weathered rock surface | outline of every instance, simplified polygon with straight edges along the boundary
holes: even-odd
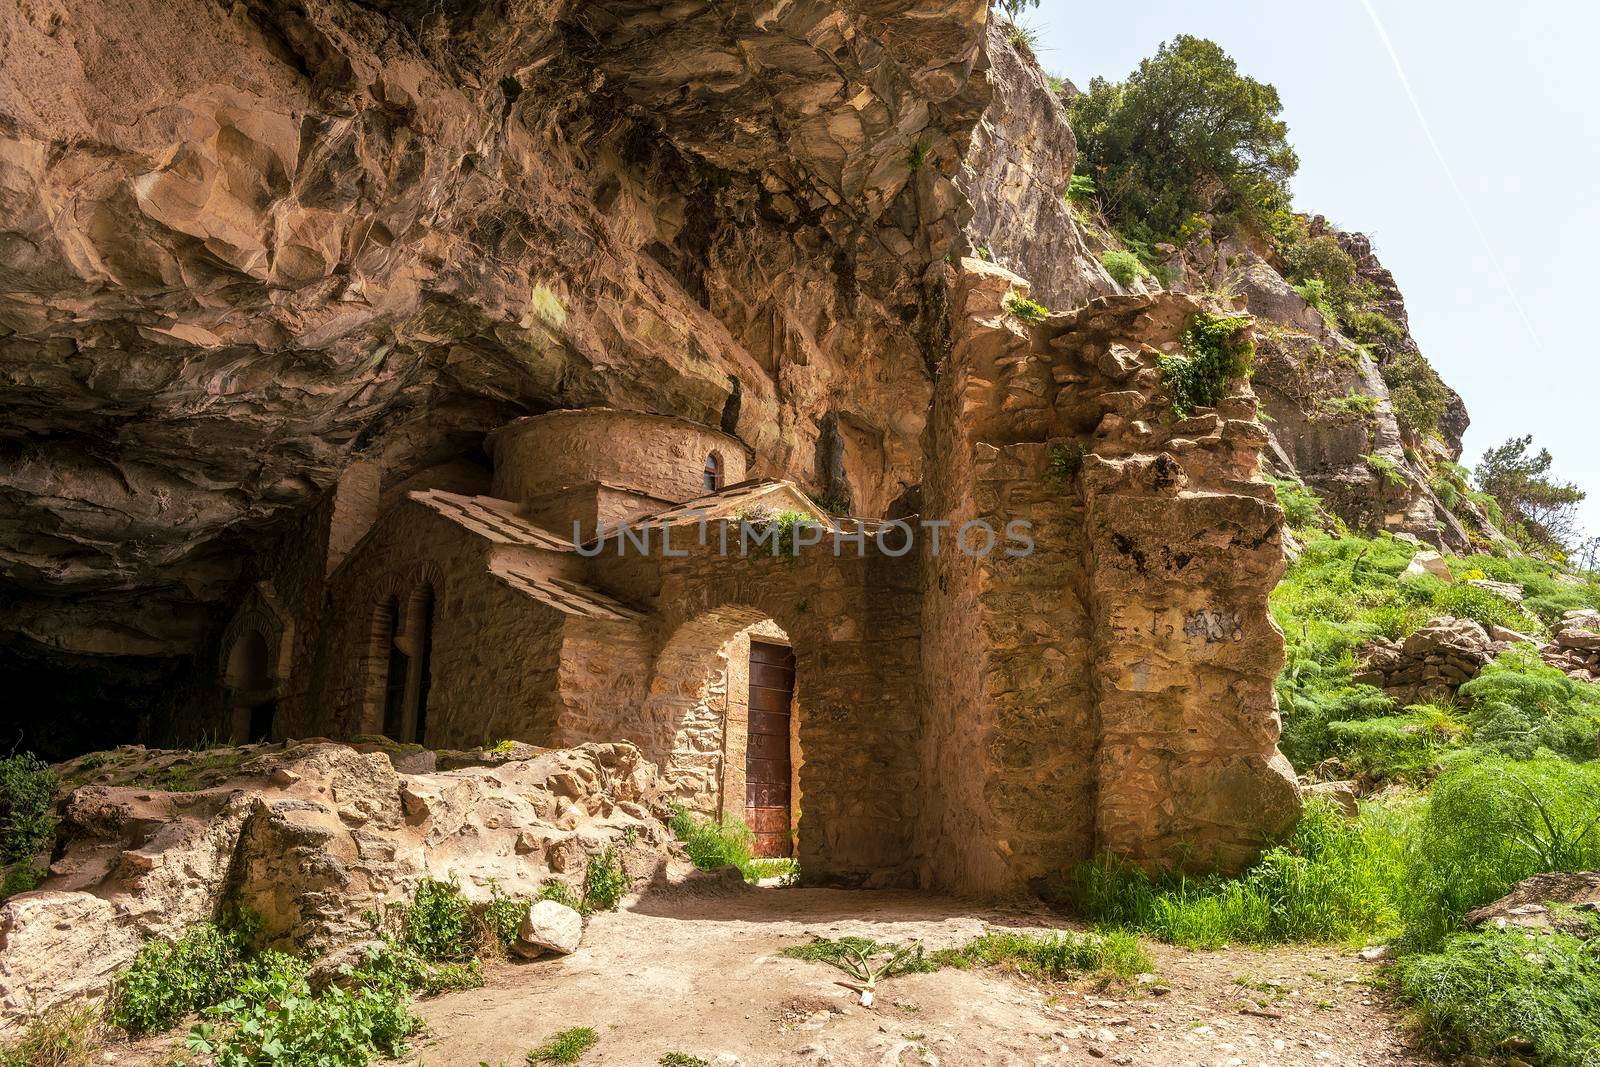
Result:
[[[194,922],[213,917],[224,904],[246,906],[262,914],[268,938],[306,950],[336,949],[370,936],[360,912],[405,897],[421,877],[456,878],[469,898],[487,898],[493,885],[509,895],[532,897],[549,878],[581,879],[587,856],[614,846],[633,881],[648,880],[667,862],[670,836],[650,809],[659,804],[657,773],[630,744],[599,744],[433,774],[399,774],[383,752],[361,753],[346,745],[312,742],[238,749],[194,791],[171,792],[138,783],[152,768],[137,751],[90,770],[105,782],[78,786],[64,800],[56,854],[44,886],[0,905],[0,1033],[61,1003],[99,994],[150,938],[175,937]],[[171,765],[157,760],[152,772],[171,785]],[[83,774],[83,761],[73,761],[64,773]]]
[[[948,695],[924,726],[925,778],[942,784],[924,811],[924,849],[964,886],[998,885],[1015,871],[1039,878],[1095,851],[1114,851],[1145,865],[1239,868],[1258,853],[1257,843],[1292,827],[1301,807],[1293,771],[1275,748],[1280,729],[1273,686],[1284,644],[1267,611],[1267,596],[1283,571],[1282,514],[1257,472],[1266,437],[1248,381],[1237,381],[1215,407],[1175,417],[1159,366],[1203,302],[1178,293],[1112,295],[1030,326],[1004,310],[1007,293],[1027,291],[1027,282],[1001,267],[968,259],[959,264],[950,355],[941,376],[931,431],[939,440],[924,488],[925,519],[982,520],[998,531],[1017,519],[1030,524],[1037,551],[1010,559],[945,553],[925,561],[922,656],[938,667]]]
[[[357,456],[382,463],[386,489],[439,459],[473,453],[484,431],[526,412],[605,403],[723,425],[757,450],[763,469],[815,485],[844,470],[857,513],[879,514],[920,477],[918,439],[931,390],[927,344],[939,317],[922,273],[952,250],[969,209],[949,178],[990,87],[969,75],[981,56],[987,4],[895,0],[850,8],[813,0],[767,9],[557,0],[512,9],[378,7],[342,0],[224,7],[184,0],[155,16],[138,6],[25,4],[0,13],[8,60],[0,77],[0,382],[6,418],[0,437],[0,630],[36,661],[17,677],[39,679],[41,654],[68,676],[70,655],[159,658],[165,670],[147,689],[159,706],[208,636],[209,608],[229,595],[253,546],[310,506]],[[41,700],[61,699],[49,681],[35,683]]]

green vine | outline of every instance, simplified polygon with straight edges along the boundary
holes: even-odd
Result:
[[[1254,354],[1254,344],[1248,337],[1249,317],[1216,315],[1198,311],[1191,319],[1180,339],[1184,350],[1182,356],[1161,356],[1159,365],[1170,396],[1173,414],[1180,418],[1188,417],[1196,408],[1215,406],[1223,397],[1232,382],[1248,373]]]

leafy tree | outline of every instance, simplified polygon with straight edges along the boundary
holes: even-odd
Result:
[[[1235,61],[1210,40],[1184,35],[1164,44],[1121,84],[1098,78],[1072,103],[1072,119],[1081,153],[1097,183],[1106,210],[1128,234],[1158,239],[1175,233],[1196,211],[1215,209],[1253,218],[1282,208],[1288,198],[1288,182],[1299,162],[1289,143],[1276,88],[1239,74]]]
[[[1577,534],[1576,505],[1586,498],[1586,493],[1570,483],[1559,482],[1547,477],[1554,460],[1546,448],[1530,455],[1531,435],[1522,435],[1487,451],[1474,473],[1478,486],[1496,500],[1514,534],[1532,547],[1562,549],[1573,541]]]
[[[997,0],[997,6],[1006,13],[1008,19],[1014,22],[1019,15],[1028,8],[1038,8],[1042,0]]]

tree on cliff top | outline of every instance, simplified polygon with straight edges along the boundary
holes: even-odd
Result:
[[[1486,451],[1474,474],[1481,489],[1494,497],[1519,540],[1532,548],[1563,550],[1578,537],[1576,506],[1586,498],[1586,493],[1572,484],[1554,481],[1547,476],[1554,460],[1546,448],[1530,455],[1531,435],[1522,435]]]
[[[1287,140],[1287,125],[1278,118],[1282,105],[1275,87],[1239,74],[1235,61],[1214,42],[1185,34],[1166,43],[1121,84],[1098,78],[1072,104],[1071,117],[1084,165],[1097,183],[1104,208],[1126,235],[1152,240],[1172,237],[1197,210],[1217,210],[1257,221],[1288,203],[1288,183],[1299,163]]]

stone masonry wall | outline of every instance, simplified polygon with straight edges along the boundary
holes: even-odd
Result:
[[[614,596],[639,606],[652,606],[669,664],[680,647],[697,648],[705,664],[740,630],[769,619],[787,634],[795,652],[799,749],[805,754],[798,778],[805,802],[798,828],[799,858],[809,880],[876,886],[914,883],[913,828],[919,807],[918,726],[921,710],[917,631],[917,580],[914,561],[856,557],[853,547],[836,559],[827,543],[803,550],[799,558],[727,558],[717,554],[714,536],[706,548],[690,544],[688,558],[638,560],[625,567],[597,559],[596,573]],[[676,699],[647,701],[639,727],[649,730],[655,752],[668,754],[695,731],[692,725],[699,698],[674,689],[683,674],[673,669],[652,682],[652,695]],[[709,784],[711,760],[704,769]]]
[[[519,420],[489,435],[495,462],[493,496],[523,504],[575,485],[599,481],[674,502],[692,499],[705,493],[703,478],[708,454],[715,453],[721,463],[724,486],[744,480],[746,469],[745,447],[736,438],[678,419],[633,412],[587,409],[579,411],[560,411]],[[554,531],[570,537],[571,529]]]
[[[310,683],[279,712],[284,736],[381,734],[382,702],[388,651],[383,606],[392,594],[404,600],[425,584],[433,590],[431,676],[425,743],[433,747],[466,747],[510,738],[552,743],[559,709],[554,699],[565,615],[503,585],[488,572],[481,541],[420,505],[407,503],[391,510],[331,583],[331,610],[308,663],[303,661],[294,669]]]
[[[1220,407],[1179,422],[1170,414],[1156,363],[1158,349],[1171,352],[1198,302],[1176,294],[1104,298],[1031,328],[1003,311],[1004,296],[1027,285],[999,267],[968,259],[962,263],[953,304],[953,340],[936,407],[929,515],[983,519],[999,529],[1014,518],[1030,521],[1036,548],[1029,556],[931,560],[923,653],[930,704],[923,765],[942,793],[918,828],[933,870],[947,852],[957,857],[935,880],[960,888],[990,891],[1048,880],[1095,851],[1115,850],[1153,868],[1187,863],[1236,867],[1295,819],[1299,799],[1292,772],[1275,749],[1278,727],[1272,685],[1283,651],[1265,600],[1281,569],[1280,517],[1267,486],[1252,480],[1264,437],[1245,383]],[[951,688],[939,685],[950,662],[970,663]]]

